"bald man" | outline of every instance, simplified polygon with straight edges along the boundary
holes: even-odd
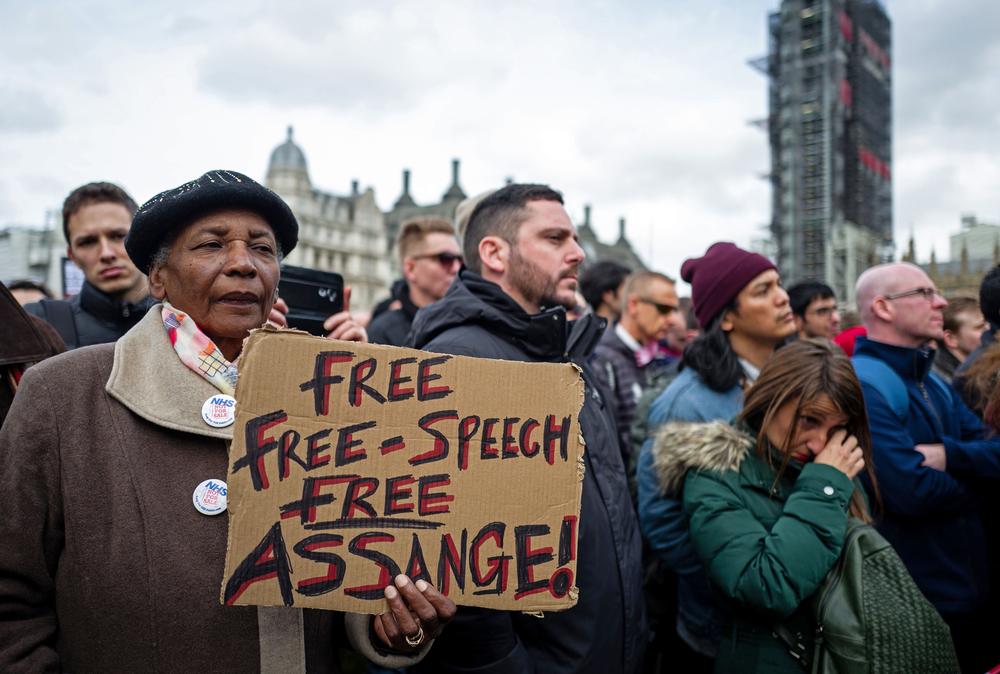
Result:
[[[878,528],[897,550],[919,587],[949,624],[963,671],[985,671],[1000,661],[999,626],[985,605],[988,591],[988,569],[985,540],[973,488],[979,480],[1000,478],[1000,438],[988,439],[979,419],[950,387],[931,371],[935,350],[927,348],[930,340],[943,337],[943,309],[948,305],[926,273],[916,265],[901,263],[875,266],[861,275],[856,286],[856,301],[869,337],[858,337],[853,359],[862,386],[872,434],[872,454],[879,490],[866,483],[873,505],[880,495],[883,508]]]
[[[647,383],[647,368],[638,364],[637,355],[640,350],[653,344],[666,336],[672,324],[673,315],[678,313],[678,298],[673,279],[657,272],[645,271],[630,275],[625,281],[619,322],[611,329],[605,331],[592,356],[596,370],[608,392],[614,396],[613,404],[624,465],[628,468],[631,453],[629,435],[637,403]]]

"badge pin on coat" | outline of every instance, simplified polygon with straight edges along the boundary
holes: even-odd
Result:
[[[213,516],[220,514],[227,509],[227,483],[217,479],[209,479],[200,483],[193,492],[193,503],[196,510],[205,515]]]
[[[202,417],[205,423],[212,427],[219,428],[226,427],[234,423],[235,417],[235,407],[236,401],[234,397],[223,394],[217,394],[207,399],[202,406]]]

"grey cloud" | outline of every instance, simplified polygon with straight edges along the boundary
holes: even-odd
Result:
[[[63,114],[40,92],[33,89],[11,85],[0,85],[0,133],[40,133],[58,130],[63,125]]]

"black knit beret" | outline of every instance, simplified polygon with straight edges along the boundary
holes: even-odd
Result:
[[[298,235],[298,224],[290,208],[277,194],[244,175],[233,171],[215,170],[206,173],[197,179],[154,196],[137,210],[125,243],[125,248],[134,264],[144,273],[148,274],[153,257],[170,237],[198,218],[219,210],[248,210],[261,216],[272,228],[283,253],[287,254],[296,246]]]

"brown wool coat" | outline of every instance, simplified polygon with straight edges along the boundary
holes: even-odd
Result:
[[[205,516],[193,509],[192,492],[205,478],[226,478],[227,444],[233,428],[213,429],[201,420],[201,405],[218,390],[182,365],[169,343],[157,306],[117,343],[80,349],[39,363],[25,374],[0,439],[0,672],[151,672],[269,672],[338,671],[334,650],[346,634],[352,646],[370,659],[388,665],[411,664],[417,659],[378,655],[369,638],[369,617],[284,608],[222,607],[219,598],[226,547],[227,515]]]

